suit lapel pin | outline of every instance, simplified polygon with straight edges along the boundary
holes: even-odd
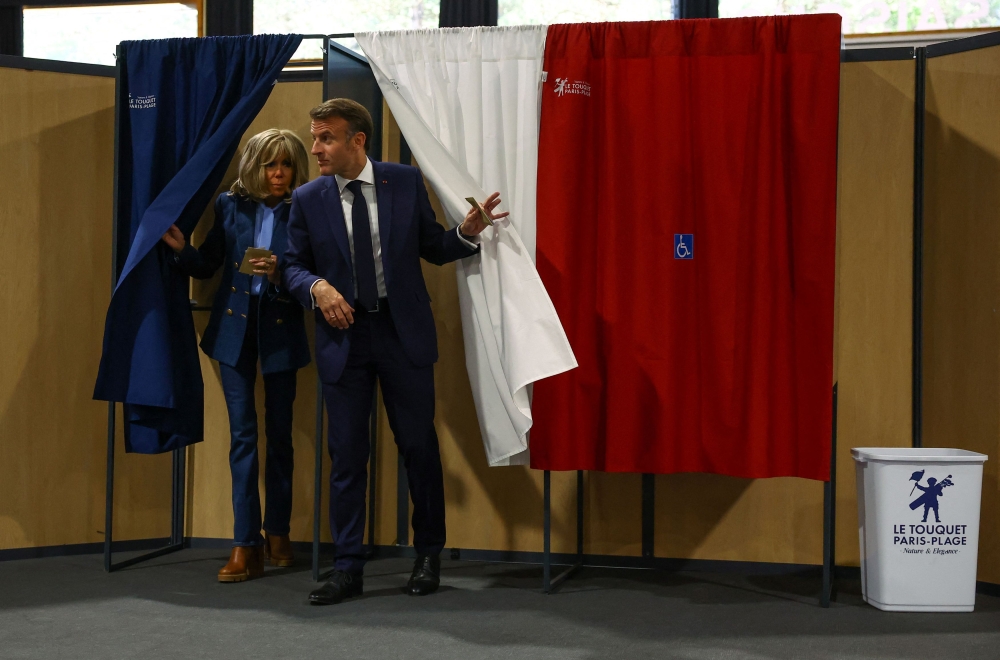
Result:
[[[386,180],[382,180],[383,185],[384,184],[388,184],[388,181]]]

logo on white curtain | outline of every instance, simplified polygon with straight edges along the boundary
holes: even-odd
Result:
[[[561,97],[565,95],[579,95],[591,97],[591,86],[588,82],[582,81],[576,81],[570,82],[569,79],[565,78],[556,78],[554,90],[557,96]]]

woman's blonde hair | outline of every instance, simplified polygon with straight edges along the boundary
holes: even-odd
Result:
[[[265,165],[284,157],[291,162],[293,171],[291,183],[285,201],[290,203],[290,191],[308,181],[308,157],[304,144],[298,136],[291,131],[283,129],[268,129],[250,138],[243,152],[238,169],[238,177],[231,187],[231,193],[261,201],[270,195],[265,173]]]

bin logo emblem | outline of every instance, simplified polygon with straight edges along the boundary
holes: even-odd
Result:
[[[925,471],[921,470],[912,473],[908,481],[913,482],[908,498],[912,498],[917,490],[921,491],[916,498],[909,502],[909,507],[913,512],[922,509],[922,518],[919,524],[902,522],[893,525],[893,545],[898,546],[904,554],[934,555],[954,555],[959,553],[963,546],[968,546],[968,524],[942,524],[939,509],[940,504],[939,499],[944,496],[945,489],[955,485],[950,474],[943,478],[929,477],[924,481]],[[946,515],[946,519],[954,521],[952,515]],[[933,521],[928,520],[933,512]]]
[[[939,482],[935,477],[928,477],[926,486],[919,485],[926,471],[921,470],[913,473],[909,479],[914,482],[910,495],[916,490],[921,490],[922,494],[909,505],[911,510],[916,510],[923,506],[923,517],[921,522],[927,522],[929,513],[933,511],[935,522],[940,523],[938,498],[942,496],[944,488],[954,485],[951,474]]]

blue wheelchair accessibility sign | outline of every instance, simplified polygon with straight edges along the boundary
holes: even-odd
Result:
[[[693,246],[693,234],[674,234],[674,259],[694,259]]]

